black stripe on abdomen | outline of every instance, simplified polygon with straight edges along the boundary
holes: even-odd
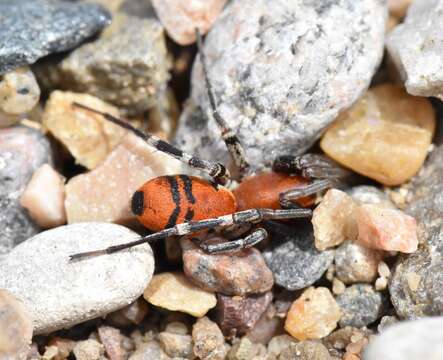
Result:
[[[167,181],[169,182],[172,199],[176,207],[175,208],[171,214],[165,227],[166,228],[170,228],[176,225],[177,224],[177,220],[180,213],[181,208],[180,205],[180,194],[177,179],[173,176],[166,176]]]

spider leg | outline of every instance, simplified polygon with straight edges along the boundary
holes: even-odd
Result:
[[[311,217],[313,212],[309,209],[300,208],[298,209],[283,209],[279,210],[267,209],[252,209],[234,213],[230,215],[225,215],[217,218],[194,221],[178,224],[172,227],[141,238],[135,241],[123,244],[115,245],[104,249],[75,254],[70,256],[70,260],[76,260],[87,257],[114,253],[115,252],[145,243],[151,243],[167,237],[176,235],[181,236],[200,231],[207,230],[218,227],[225,227],[237,224],[251,223],[255,224],[265,220],[270,220],[287,219]]]
[[[119,126],[128,130],[143,140],[148,144],[157,150],[167,154],[172,157],[179,160],[193,168],[206,172],[216,182],[220,184],[225,184],[230,177],[229,171],[221,164],[203,160],[195,156],[186,153],[165,141],[153,135],[141,131],[133,126],[129,123],[108,113],[102,112],[79,103],[73,101],[72,106],[101,115],[107,120]]]
[[[237,251],[242,249],[249,248],[254,246],[261,241],[267,238],[268,234],[263,228],[258,228],[248,235],[246,237],[231,241],[228,241],[216,244],[208,244],[204,242],[201,242],[197,244],[202,250],[209,254],[224,252],[230,252]]]
[[[212,111],[212,115],[218,126],[221,132],[222,137],[235,164],[239,171],[240,177],[244,175],[249,166],[246,160],[244,149],[237,136],[222,117],[218,111],[211,83],[209,79],[206,58],[203,48],[201,35],[198,29],[194,30],[196,32],[198,51],[202,65],[205,81],[207,93]]]
[[[290,209],[294,209],[300,208],[293,202],[298,199],[315,194],[322,191],[330,188],[334,186],[334,182],[329,179],[322,179],[320,180],[316,180],[309,184],[305,185],[292,189],[280,194],[280,204],[283,208]]]

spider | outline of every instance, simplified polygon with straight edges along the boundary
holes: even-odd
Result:
[[[225,187],[232,179],[228,169],[222,164],[204,160],[184,152],[169,143],[149,134],[144,133],[123,120],[78,103],[72,103],[75,107],[101,115],[107,120],[124,128],[135,134],[157,150],[183,162],[192,168],[205,172],[212,180],[187,175],[161,176],[150,180],[134,193],[131,202],[131,209],[141,223],[153,233],[135,241],[98,250],[71,255],[70,259],[79,259],[84,257],[109,254],[138,245],[152,242],[172,236],[182,236],[208,230],[232,228],[237,225],[252,225],[259,224],[266,220],[280,220],[302,218],[308,218],[312,216],[313,195],[329,188],[349,177],[350,171],[343,168],[333,161],[322,155],[308,154],[297,156],[288,155],[279,157],[273,162],[272,171],[249,175],[245,178],[249,167],[244,150],[237,136],[218,112],[217,105],[209,77],[200,32],[196,30],[198,50],[203,70],[206,90],[213,116],[220,130],[222,137],[237,169],[240,185],[232,191]],[[258,227],[243,238],[210,245],[205,241],[193,239],[202,250],[210,254],[236,251],[254,246],[267,237],[265,228]]]

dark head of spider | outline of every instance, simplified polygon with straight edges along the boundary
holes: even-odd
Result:
[[[216,102],[209,77],[200,35],[197,31],[198,43],[207,92],[213,117],[220,130],[220,134],[226,145],[241,180],[239,186],[232,191],[224,186],[230,179],[230,174],[224,165],[186,153],[163,140],[134,128],[129,122],[80,104],[73,104],[77,111],[87,111],[95,113],[135,134],[155,149],[183,162],[192,168],[205,172],[208,179],[185,175],[160,176],[148,181],[134,193],[131,203],[132,211],[141,223],[154,233],[130,243],[117,245],[101,250],[95,250],[73,255],[70,259],[80,259],[85,257],[111,253],[142,244],[173,236],[182,236],[214,229],[222,229],[244,224],[258,224],[265,220],[278,220],[311,217],[315,194],[330,187],[341,177],[346,175],[346,171],[322,155],[307,154],[302,156],[285,155],[276,159],[272,171],[255,174],[246,174],[249,168],[244,149],[236,134],[235,129],[231,129],[218,111]],[[230,252],[253,246],[268,236],[266,231],[258,226],[255,230],[241,238],[212,246],[200,241],[199,246],[207,253]]]

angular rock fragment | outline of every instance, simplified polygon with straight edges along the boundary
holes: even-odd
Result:
[[[194,354],[202,360],[221,360],[225,359],[227,351],[223,334],[217,325],[206,317],[204,317],[197,320],[197,321],[193,326],[192,334]]]

